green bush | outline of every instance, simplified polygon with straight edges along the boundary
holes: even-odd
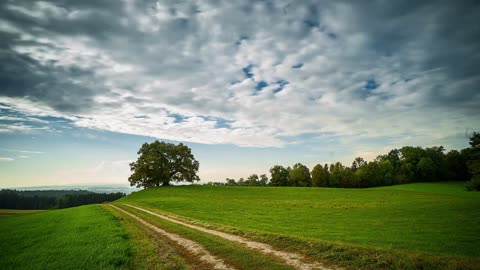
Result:
[[[474,191],[472,190],[480,191],[480,175],[475,175],[477,176],[473,176],[471,180],[468,183],[467,181],[466,188],[467,190]]]

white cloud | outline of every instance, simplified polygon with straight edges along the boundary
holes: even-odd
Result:
[[[449,4],[435,5],[433,11],[426,6],[403,5],[404,13],[396,13],[393,6],[336,2],[309,5],[298,2],[225,2],[214,5],[206,1],[183,3],[158,2],[144,5],[134,1],[123,1],[125,9],[100,10],[102,15],[120,18],[118,24],[100,26],[92,32],[73,35],[52,25],[34,32],[23,29],[36,44],[18,44],[13,48],[18,55],[27,55],[42,65],[53,63],[55,68],[64,70],[74,68],[93,72],[88,76],[72,75],[68,83],[95,89],[85,93],[85,107],[73,112],[61,109],[76,102],[67,92],[58,92],[50,100],[42,96],[26,97],[0,97],[0,102],[13,110],[30,115],[64,117],[77,126],[174,140],[213,144],[229,143],[252,147],[283,146],[289,144],[284,138],[310,133],[330,133],[344,136],[393,137],[408,134],[420,139],[429,134],[434,142],[456,135],[459,130],[480,125],[477,115],[480,95],[477,89],[480,76],[457,74],[463,68],[467,74],[470,69],[456,59],[445,57],[445,50],[456,56],[477,52],[478,46],[469,46],[465,41],[476,31],[461,33],[455,38],[444,37],[449,27],[443,18],[446,13],[460,14],[461,8],[451,9]],[[82,32],[80,25],[87,27],[94,11],[84,7],[73,7],[68,11],[48,3],[32,11],[18,6],[18,12],[46,20],[46,11],[55,14],[55,20],[78,24],[70,27]],[[0,132],[18,132],[30,128],[23,125],[2,126]],[[378,88],[370,90],[364,89],[369,79],[378,84]],[[250,65],[253,77],[246,79],[242,69]],[[289,81],[280,92],[274,93],[280,80]],[[258,92],[254,89],[261,80],[270,85]],[[378,16],[371,16],[370,10],[378,10]],[[463,57],[465,62],[475,61]],[[12,26],[11,31],[19,28]]]
[[[0,148],[0,151],[11,152],[23,153],[32,154],[42,154],[45,152],[36,151],[24,150],[12,149]]]
[[[14,159],[12,158],[4,157],[0,157],[0,162],[3,161],[8,161],[6,162],[10,161],[14,161]]]

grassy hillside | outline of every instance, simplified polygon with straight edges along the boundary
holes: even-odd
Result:
[[[127,236],[118,222],[111,213],[98,204],[67,209],[54,210],[37,213],[3,217],[0,220],[0,269],[126,269],[130,258]]]
[[[29,210],[11,209],[0,209],[0,217],[5,216],[19,215],[24,214],[28,214],[45,211],[46,210]]]
[[[137,192],[123,198],[119,201],[133,204],[223,227],[236,228],[244,231],[279,234],[300,239],[314,239],[377,247],[383,250],[396,249],[411,251],[476,257],[480,257],[480,216],[478,212],[480,205],[480,193],[470,193],[462,190],[463,183],[423,183],[380,188],[360,189],[245,187],[222,187],[200,186],[164,187]]]

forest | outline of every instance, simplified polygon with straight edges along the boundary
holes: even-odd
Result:
[[[300,162],[288,167],[277,165],[270,168],[270,178],[265,174],[259,175],[253,174],[246,178],[235,179],[227,178],[225,183],[210,182],[206,185],[255,186],[286,186],[319,187],[362,188],[384,186],[416,182],[451,181],[468,181],[466,188],[470,190],[480,190],[480,133],[474,133],[470,139],[470,147],[460,151],[452,150],[446,153],[444,146],[425,147],[427,148],[407,146],[397,149],[393,149],[385,154],[377,156],[374,160],[368,162],[361,157],[356,157],[350,167],[339,162],[328,164],[318,164],[311,170]]]
[[[123,193],[97,193],[81,190],[48,190],[24,191],[8,189],[2,189],[0,192],[0,209],[56,209],[65,208],[83,205],[114,201],[126,195]]]

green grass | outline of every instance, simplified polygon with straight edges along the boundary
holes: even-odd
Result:
[[[211,254],[223,259],[227,264],[237,269],[248,269],[267,270],[271,269],[282,270],[291,270],[292,268],[286,265],[277,258],[267,256],[248,248],[241,244],[229,241],[213,235],[202,232],[165,220],[135,209],[119,204],[117,206],[122,208],[165,230],[179,235],[185,238],[195,241],[205,247]]]
[[[465,182],[434,182],[432,183],[417,183],[398,185],[383,187],[376,188],[376,189],[399,190],[421,192],[432,193],[457,196],[475,197],[479,198],[479,192],[474,192],[466,191],[465,186]]]
[[[164,270],[162,269],[177,270],[190,269],[190,268],[181,255],[174,247],[174,246],[163,237],[159,236],[158,233],[152,231],[123,213],[110,206],[102,206],[118,219],[128,234],[131,247],[132,258],[129,264],[129,269],[141,270],[144,269],[155,269]]]
[[[201,186],[161,187],[134,193],[118,201],[136,205],[225,228],[236,228],[243,232],[251,232],[259,235],[266,234],[279,235],[308,242],[317,240],[335,243],[378,248],[382,250],[402,250],[410,252],[480,257],[480,216],[478,212],[480,205],[480,193],[468,192],[460,188],[464,183],[423,183],[389,187],[365,189],[247,187],[219,187]]]
[[[203,225],[242,235],[271,244],[278,248],[301,253],[311,258],[352,268],[373,269],[480,269],[480,214],[480,193],[464,191],[463,183],[422,183],[367,189],[239,187],[184,186],[180,187],[162,187],[134,193],[120,200],[115,204],[130,203],[159,212],[172,214]],[[124,214],[106,205],[90,205],[66,209],[39,212],[11,210],[0,210],[7,215],[0,218],[0,269],[202,269],[193,257],[179,247],[145,228]],[[289,269],[274,258],[268,257],[235,243],[148,215],[148,214],[125,207],[162,228],[198,242],[203,245],[213,254],[223,258],[226,262],[240,269]]]
[[[11,269],[127,269],[131,257],[128,238],[118,220],[100,205],[90,205],[66,209],[47,211],[33,214],[4,217],[0,220],[0,270]]]
[[[22,214],[28,214],[40,212],[47,211],[45,210],[28,210],[10,209],[0,209],[0,217],[5,216],[17,215]]]

